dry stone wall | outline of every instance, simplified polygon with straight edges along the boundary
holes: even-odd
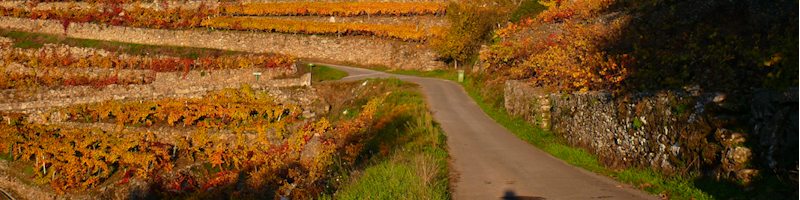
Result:
[[[42,48],[18,48],[12,47],[4,48],[6,47],[0,48],[0,54],[4,55],[10,53],[18,53],[30,56],[40,56],[44,54],[48,56],[52,56],[56,55],[61,56],[69,56],[73,58],[82,58],[96,56],[102,57],[113,56],[123,59],[151,60],[156,59],[177,59],[180,57],[176,57],[161,55],[133,55],[124,53],[112,52],[102,49],[83,47],[77,47],[61,44],[45,43]],[[14,40],[8,39],[12,42]]]
[[[119,70],[107,68],[83,68],[78,70],[74,69],[60,68],[34,68],[26,67],[18,63],[11,63],[5,68],[5,72],[14,74],[36,76],[36,77],[51,76],[60,77],[64,79],[87,78],[92,79],[116,77],[121,80],[138,83],[148,83],[152,81],[154,72],[151,70],[133,70],[121,69]],[[16,101],[14,99],[0,99],[0,102]],[[0,61],[0,66],[3,66],[4,62]]]
[[[644,92],[623,96],[615,96],[611,93],[598,91],[586,92],[561,93],[531,86],[522,81],[506,81],[505,94],[505,108],[509,113],[545,128],[551,128],[571,145],[584,148],[597,155],[600,161],[608,167],[622,169],[633,166],[650,167],[672,173],[679,172],[698,171],[712,177],[748,181],[762,171],[785,171],[796,168],[798,142],[798,88],[790,88],[785,92],[770,90],[758,90],[748,97],[736,98],[715,92],[701,93],[697,87],[683,91]]]
[[[24,90],[6,90],[0,91],[0,98],[5,101],[16,100],[12,102],[0,102],[0,111],[22,111],[41,108],[58,107],[81,104],[97,103],[109,100],[142,99],[175,98],[198,98],[210,92],[219,91],[225,88],[239,88],[244,83],[250,84],[253,89],[259,90],[278,87],[309,86],[311,81],[311,74],[306,74],[299,78],[287,79],[260,79],[256,81],[252,73],[259,69],[241,69],[237,70],[191,71],[184,76],[184,72],[173,72],[157,73],[155,82],[145,85],[111,85],[100,88],[95,88],[91,86],[74,86],[35,92]]]
[[[451,2],[451,0],[239,0],[236,2],[240,2],[245,4],[250,3],[269,3],[292,2],[371,2],[375,1],[380,2],[406,2],[404,3],[413,2],[423,2],[440,3],[444,3]]]
[[[372,16],[341,17],[319,16],[271,16],[266,18],[280,19],[285,20],[311,21],[318,22],[350,23],[380,24],[381,25],[404,25],[408,24],[417,25],[421,28],[442,27],[449,27],[450,25],[449,21],[444,17],[430,16]]]
[[[13,44],[14,40],[10,38],[2,37],[0,37],[0,48],[4,48]]]
[[[280,88],[299,86],[310,86],[311,75],[307,74],[299,78],[285,79],[275,79],[297,73],[297,69],[294,65],[289,68],[257,68],[191,71],[187,72],[156,72],[152,70],[134,70],[90,67],[86,68],[53,68],[31,67],[18,63],[5,63],[0,60],[0,71],[15,74],[38,76],[54,76],[66,79],[78,77],[95,78],[118,77],[119,79],[147,84],[139,85],[111,85],[99,88],[88,86],[72,86],[45,88],[33,88],[0,90],[0,111],[22,111],[89,103],[97,103],[107,100],[177,98],[191,98],[200,97],[210,92],[218,91],[227,88],[238,88],[244,83],[252,84],[253,88],[257,90],[266,90],[280,102],[298,104],[305,106],[311,105],[316,99],[316,94],[308,95],[303,90],[299,92],[289,89],[285,90]],[[113,53],[100,49],[75,47],[47,44],[44,48],[36,49],[4,48],[0,48],[0,54],[4,54],[8,51],[16,51],[23,54],[32,55],[43,52],[48,55],[57,55],[79,57],[96,56],[107,56]],[[138,59],[171,58],[164,56],[151,56],[145,57],[134,55],[121,54],[116,56],[123,59],[132,58]],[[252,73],[260,72],[258,79]]]
[[[152,83],[159,74],[163,77],[172,75],[176,73],[157,73],[153,70],[135,69],[121,69],[98,67],[72,67],[68,68],[52,67],[42,67],[34,62],[23,61],[23,63],[6,63],[0,59],[0,72],[4,72],[17,75],[22,75],[35,76],[40,78],[45,77],[59,77],[66,80],[76,78],[102,79],[114,77],[122,82],[133,83]],[[42,57],[53,58],[70,57],[76,59],[92,57],[96,56],[101,57],[113,56],[122,60],[132,59],[142,61],[151,61],[157,59],[177,59],[179,58],[161,55],[145,56],[115,53],[100,49],[79,47],[75,47],[59,44],[45,44],[43,48],[28,49],[8,47],[0,47],[0,55],[25,55],[33,57]],[[214,72],[230,72],[225,70],[220,71],[214,70],[206,70],[199,73],[204,78],[197,79],[176,81],[178,87],[186,87],[201,84],[208,84],[200,81],[214,81],[217,83],[227,83],[234,78],[247,77],[252,79],[254,77],[245,73],[257,71],[262,73],[259,79],[273,79],[280,76],[284,76],[297,70],[293,67],[292,69],[280,68],[267,69],[255,68],[250,71],[235,72],[237,77],[225,77],[220,80],[220,77],[214,76],[204,77],[204,74],[211,74]],[[262,58],[266,55],[238,55],[230,57],[235,59],[242,58]],[[0,103],[9,102],[14,102],[19,100],[6,98],[8,99],[0,99]],[[99,66],[99,64],[94,63],[90,63],[89,66]],[[162,79],[162,83],[165,81],[175,81]],[[181,72],[181,78],[185,78]]]
[[[98,9],[103,7],[104,4],[84,2],[41,2],[34,4],[30,4],[30,1],[0,1],[0,7],[13,8],[18,8],[34,10],[70,9]],[[215,8],[219,5],[219,1],[201,0],[200,1],[194,0],[189,0],[185,1],[158,1],[131,3],[122,4],[123,9],[143,8],[155,10],[163,10],[167,8],[197,9],[202,5],[209,8]]]
[[[254,32],[204,30],[200,29],[184,30],[170,30],[137,28],[101,25],[88,23],[70,23],[65,32],[64,26],[58,20],[41,20],[7,17],[0,17],[0,28],[5,28],[47,34],[62,34],[68,37],[154,45],[183,46],[209,48],[258,53],[275,53],[286,54],[304,58],[321,59],[370,65],[381,65],[396,69],[410,69],[428,71],[443,68],[445,63],[438,61],[436,53],[424,45],[384,40],[367,37],[340,37],[295,35]]]

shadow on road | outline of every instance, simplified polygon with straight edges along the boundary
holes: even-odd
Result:
[[[533,196],[517,196],[513,190],[507,190],[506,192],[505,190],[504,196],[500,198],[502,199],[505,200],[546,200],[546,198]]]

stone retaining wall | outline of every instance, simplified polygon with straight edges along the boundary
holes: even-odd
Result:
[[[127,69],[99,68],[95,67],[87,68],[77,68],[73,69],[65,68],[36,68],[26,67],[18,63],[11,63],[5,68],[5,72],[13,74],[35,76],[40,78],[45,76],[56,77],[60,77],[65,80],[78,78],[97,79],[102,79],[114,77],[121,81],[125,81],[128,83],[149,83],[153,81],[154,70],[135,70]],[[0,99],[0,103],[17,101],[16,99],[10,98]],[[4,91],[0,90],[0,98],[2,98],[2,94]],[[4,62],[0,61],[0,66],[3,66]]]
[[[267,3],[290,2],[371,2],[375,1],[380,2],[424,2],[441,3],[445,3],[453,1],[451,0],[239,0],[236,2],[247,3]]]
[[[363,16],[358,16],[346,17],[336,16],[332,20],[330,16],[268,16],[271,18],[287,20],[293,20],[323,22],[350,23],[360,23],[390,25],[419,24],[424,28],[437,27],[449,27],[450,24],[446,18],[442,16],[425,15],[419,16],[398,16],[376,15],[370,16],[367,15]],[[32,7],[25,1],[0,1],[0,7],[9,8],[20,8],[28,10],[48,10],[59,9],[82,10],[95,10],[104,8],[104,4],[94,4],[86,2],[41,2]],[[186,9],[196,9],[201,5],[215,10],[221,3],[217,1],[188,1],[169,1],[167,4],[161,3],[144,2],[136,4],[122,4],[123,10],[130,10],[136,8],[140,8],[156,10],[163,10],[167,8],[173,9],[177,8]]]
[[[96,9],[101,8],[104,4],[84,2],[40,2],[35,4],[29,4],[31,1],[0,1],[0,7],[13,8],[20,8],[28,10],[40,10],[63,9]],[[219,5],[219,1],[207,0],[188,0],[186,1],[157,1],[133,3],[122,4],[123,9],[133,9],[134,7],[158,10],[164,10],[165,7],[170,9],[179,7],[183,9],[196,9],[201,5],[211,8],[215,8]]]
[[[295,35],[285,34],[235,31],[220,31],[196,29],[190,30],[170,30],[137,28],[101,25],[88,23],[69,23],[66,33],[62,24],[56,20],[38,20],[9,17],[0,17],[0,28],[5,28],[38,33],[63,35],[76,38],[102,40],[141,44],[198,47],[258,53],[277,53],[315,59],[326,59],[335,61],[357,63],[365,65],[381,65],[396,69],[409,69],[428,71],[442,68],[446,65],[442,61],[437,61],[438,57],[436,53],[427,46],[416,43],[408,43],[378,39],[367,37],[344,37]]]
[[[440,27],[449,27],[450,24],[446,17],[428,16],[364,16],[346,17],[314,16],[270,16],[265,18],[279,19],[284,20],[310,21],[317,22],[349,23],[379,24],[382,25],[405,25],[407,24],[418,25],[423,28]]]
[[[174,1],[162,1],[157,0],[153,1],[141,1],[137,4],[123,4],[123,7],[127,9],[131,7],[136,6],[143,8],[161,9],[166,6],[170,8],[174,8],[178,7],[190,9],[195,9],[201,4],[214,8],[218,6],[221,2],[214,0],[196,0]],[[427,2],[444,3],[451,2],[448,0],[240,0],[236,2],[245,4],[254,3],[267,3],[290,2],[372,2],[376,1],[381,2]],[[95,7],[91,3],[85,2],[40,2],[32,9],[39,10],[47,10],[53,8],[68,8],[71,6],[79,8],[90,8]],[[14,7],[29,8],[28,1],[11,0],[9,1],[0,1],[0,7]]]
[[[506,81],[505,96],[505,108],[509,113],[545,128],[551,128],[571,145],[584,148],[596,155],[605,166],[622,170],[632,166],[650,167],[672,173],[684,173],[697,170],[707,176],[748,181],[761,171],[784,171],[796,169],[798,141],[798,88],[791,88],[786,92],[758,90],[748,97],[732,97],[716,92],[700,93],[698,88],[681,91],[646,92],[623,96],[615,96],[604,91],[561,93],[531,86],[522,81]]]
[[[191,71],[186,76],[181,72],[157,73],[156,80],[152,84],[144,85],[111,85],[101,88],[94,88],[90,86],[75,86],[34,93],[30,94],[26,91],[8,90],[0,91],[0,99],[23,99],[25,102],[16,102],[0,103],[0,111],[21,111],[40,108],[59,107],[81,104],[97,103],[109,100],[142,99],[175,98],[198,98],[210,92],[219,91],[225,88],[239,88],[244,83],[250,84],[253,89],[257,90],[275,87],[309,86],[311,81],[311,74],[305,74],[301,78],[287,79],[277,79],[273,80],[263,79],[256,81],[252,73],[255,69],[242,69],[238,70],[216,70],[212,72]],[[20,95],[26,95],[21,98]]]
[[[251,74],[256,71],[261,72],[259,80],[269,80],[293,74],[296,70],[296,65],[289,68],[257,68],[230,70],[199,70],[184,74],[183,72],[157,73],[153,70],[145,69],[123,69],[96,67],[72,67],[68,68],[56,67],[42,67],[37,64],[26,61],[22,63],[5,63],[0,59],[0,72],[19,75],[35,76],[39,78],[48,77],[58,77],[65,80],[85,78],[92,80],[102,80],[113,77],[121,83],[145,84],[152,85],[156,88],[167,89],[185,88],[213,84],[228,84],[255,81],[255,76]],[[45,56],[51,59],[64,57],[83,58],[95,56],[104,57],[112,55],[121,60],[133,59],[143,61],[158,59],[176,59],[172,57],[160,55],[146,56],[123,54],[116,54],[100,49],[67,46],[63,45],[45,44],[43,48],[29,49],[0,47],[0,55],[27,55],[33,57]],[[0,90],[0,103],[9,103],[41,100],[47,97],[47,94],[35,94],[27,89],[20,90]],[[60,97],[77,96],[82,96],[72,88],[54,90],[57,92],[63,92]],[[234,56],[235,59],[244,57],[257,58],[265,55],[246,55],[242,56]],[[172,93],[169,91],[162,91],[159,93]],[[89,66],[96,66],[94,62]]]

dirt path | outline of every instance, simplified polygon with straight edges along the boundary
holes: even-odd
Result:
[[[454,189],[453,199],[660,199],[654,195],[648,194],[611,179],[571,165],[548,154],[520,139],[486,115],[468,95],[460,85],[448,80],[391,74],[370,70],[329,64],[325,65],[350,73],[342,80],[357,80],[366,78],[395,77],[421,85],[436,119],[440,123],[446,133],[450,154],[453,160],[451,165],[456,171],[452,181]]]

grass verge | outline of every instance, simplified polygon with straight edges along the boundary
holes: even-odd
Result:
[[[419,85],[401,81],[395,77],[387,79],[370,79],[354,82],[358,89],[349,108],[334,108],[331,112],[342,112],[339,110],[349,110],[353,113],[357,112],[357,107],[368,99],[378,96],[386,96],[384,103],[375,118],[378,122],[373,128],[373,135],[363,142],[364,148],[359,169],[342,169],[336,170],[338,175],[331,183],[332,190],[318,198],[323,199],[449,199],[449,191],[448,154],[446,150],[446,137],[428,110],[423,96],[419,91]]]
[[[339,80],[347,76],[349,74],[348,73],[337,69],[331,68],[327,66],[323,65],[315,64],[309,66],[310,70],[312,74],[312,81],[314,82],[331,81]]]
[[[443,79],[456,80],[457,76],[456,71],[452,70],[436,70],[424,72],[416,70],[397,70],[393,71],[387,71],[387,72],[396,74],[407,75],[419,76],[428,77],[442,78]]]

